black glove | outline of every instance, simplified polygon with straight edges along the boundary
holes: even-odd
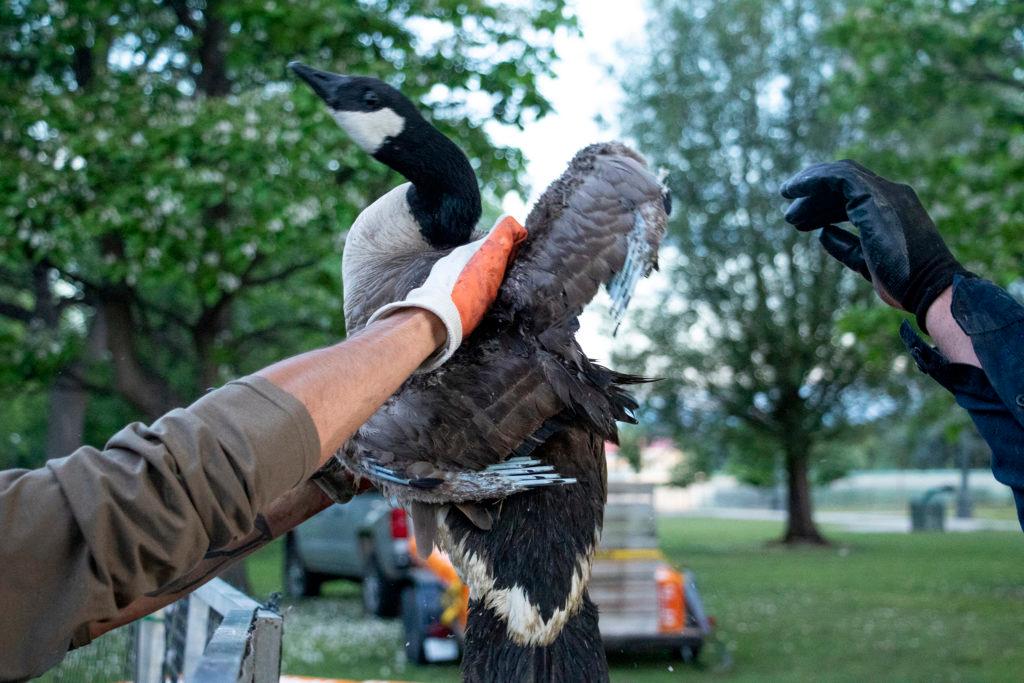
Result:
[[[822,228],[820,241],[829,254],[873,283],[884,300],[914,314],[921,328],[925,329],[925,314],[935,299],[951,285],[955,274],[973,276],[953,257],[911,186],[890,182],[851,160],[813,165],[783,183],[781,191],[783,198],[794,199],[784,218],[802,232]],[[861,232],[859,237],[834,225],[848,220]]]

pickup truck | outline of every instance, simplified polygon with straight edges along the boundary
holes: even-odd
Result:
[[[319,595],[322,582],[335,579],[344,579],[361,583],[363,607],[368,614],[381,617],[399,616],[402,591],[408,584],[413,566],[409,551],[410,528],[405,510],[391,506],[379,493],[369,492],[354,498],[344,505],[332,505],[286,535],[284,561],[285,593],[291,597],[307,597]]]

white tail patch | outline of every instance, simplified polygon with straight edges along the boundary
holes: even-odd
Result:
[[[355,111],[333,110],[332,114],[339,126],[343,128],[362,150],[372,155],[382,146],[386,139],[398,136],[404,128],[405,119],[390,108],[384,108],[376,111],[364,112]]]
[[[483,600],[505,622],[509,638],[520,647],[549,646],[558,636],[568,621],[581,608],[583,595],[590,578],[594,546],[589,547],[583,555],[578,555],[569,593],[563,606],[554,610],[549,619],[545,620],[541,615],[539,608],[531,602],[524,588],[518,585],[507,588],[495,588],[495,581],[484,558],[474,552],[467,552],[464,540],[455,545],[443,520],[446,513],[439,514],[439,530],[453,562],[463,581],[469,587],[471,598]]]

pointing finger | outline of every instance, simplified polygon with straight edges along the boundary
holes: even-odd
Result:
[[[842,195],[834,192],[824,192],[798,198],[791,203],[784,216],[785,220],[801,231],[807,231],[814,230],[833,223],[841,223],[849,220],[846,210],[846,201]]]
[[[869,170],[853,160],[842,160],[838,161],[815,164],[794,175],[783,184],[780,190],[782,196],[789,199],[827,192],[846,194],[848,199],[853,195],[863,192],[866,187],[879,178]]]

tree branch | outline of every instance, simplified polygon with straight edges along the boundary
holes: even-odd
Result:
[[[320,259],[312,259],[293,264],[284,268],[279,271],[258,277],[244,277],[242,281],[244,285],[253,286],[259,286],[286,279],[297,272],[312,267],[318,263]]]
[[[135,305],[144,310],[153,310],[170,319],[181,327],[188,329],[193,326],[186,318],[172,309],[156,302],[144,299],[137,290],[128,287],[122,283],[115,285],[92,281],[80,275],[70,272],[45,258],[43,262],[47,267],[57,271],[62,278],[77,284],[89,294],[84,298],[73,300],[77,303],[90,303],[88,295],[93,299],[102,299],[116,289],[119,296],[127,295]]]
[[[280,324],[255,329],[235,336],[225,345],[229,348],[236,349],[254,341],[271,341],[288,331],[303,330],[329,334],[332,330],[311,320],[300,320],[296,321],[290,321],[284,326]]]
[[[4,301],[0,301],[0,315],[26,324],[31,323],[35,317],[34,311],[14,303]]]
[[[189,9],[186,0],[167,0],[166,4],[171,7],[181,25],[185,26],[193,35],[198,36],[201,30],[199,26],[192,17]]]
[[[1024,92],[1024,82],[1012,77],[1008,77],[990,70],[982,71],[969,71],[963,74],[963,75],[972,80],[990,83],[1011,88],[1020,92]]]
[[[60,376],[61,380],[73,382],[77,386],[82,389],[90,392],[105,395],[116,395],[110,386],[94,382],[82,376],[76,368],[69,367],[62,370]]]
[[[18,288],[23,287],[26,281],[25,276],[5,267],[0,266],[0,281],[1,281],[13,287]]]

